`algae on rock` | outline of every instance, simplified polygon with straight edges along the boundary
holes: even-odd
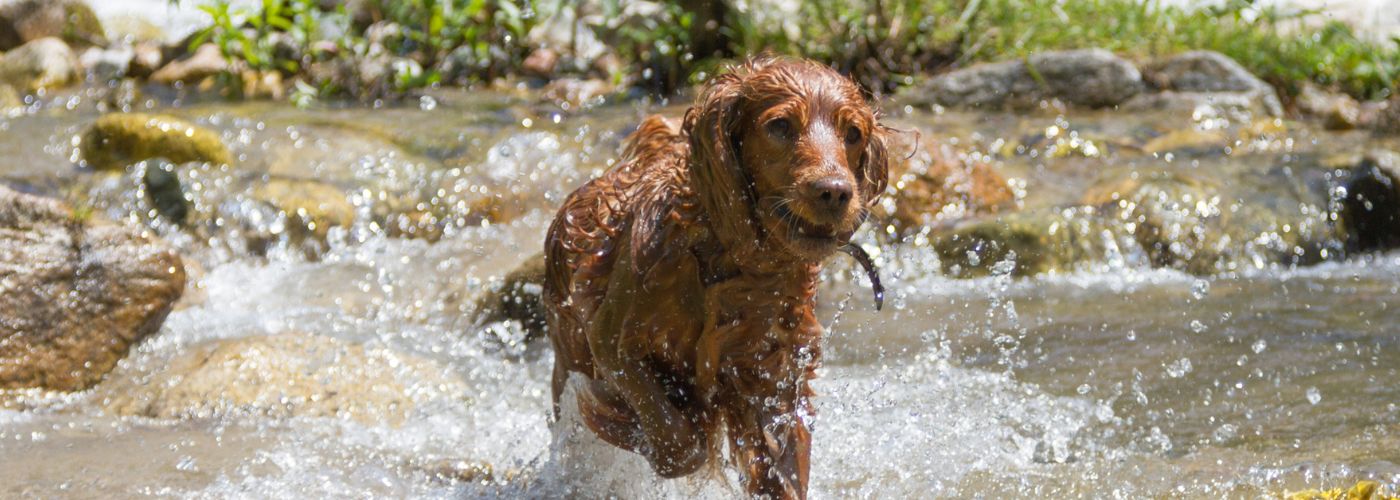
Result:
[[[101,170],[120,170],[133,163],[154,158],[163,158],[177,164],[192,162],[205,162],[217,164],[232,164],[232,154],[216,132],[171,116],[136,113],[112,113],[98,118],[82,137],[80,143],[83,158],[94,168]]]

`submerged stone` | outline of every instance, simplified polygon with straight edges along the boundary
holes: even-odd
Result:
[[[54,200],[21,194],[0,186],[0,389],[41,388],[65,391],[82,390],[96,383],[124,357],[132,344],[158,329],[184,290],[186,276],[180,257],[164,243],[138,230],[90,221],[86,215]]]
[[[251,195],[253,199],[271,206],[285,218],[285,227],[291,237],[298,240],[309,239],[323,244],[331,227],[351,227],[356,219],[355,207],[349,202],[344,192],[335,186],[315,181],[275,178],[256,186]]]
[[[104,115],[96,120],[82,136],[80,146],[83,158],[94,168],[101,170],[117,170],[139,161],[156,158],[163,158],[175,163],[204,162],[219,164],[232,164],[232,155],[216,132],[171,116],[136,113],[113,113]]]
[[[1342,219],[1349,229],[1350,245],[1358,250],[1382,250],[1400,247],[1400,172],[1393,154],[1372,155],[1365,156],[1352,171],[1345,185],[1345,196],[1342,202]]]
[[[304,417],[326,417],[347,419],[370,425],[398,425],[427,404],[466,405],[469,388],[452,370],[433,361],[381,347],[371,347],[324,336],[299,333],[282,334],[213,341],[194,346],[148,374],[126,374],[101,388],[107,411],[117,414],[167,419],[190,419],[242,416],[281,418]]]
[[[1106,252],[1103,236],[1103,224],[1090,209],[1076,209],[1027,211],[964,221],[936,234],[934,246],[945,272],[956,277],[975,277],[996,274],[1023,276],[1072,270],[1081,263],[1101,260]]]
[[[960,156],[947,146],[932,140],[926,142],[906,161],[901,161],[903,156],[897,157],[891,166],[890,181],[895,194],[880,204],[873,212],[881,219],[880,226],[892,226],[898,234],[942,221],[995,213],[1014,208],[1015,194],[1004,177],[991,164]]]

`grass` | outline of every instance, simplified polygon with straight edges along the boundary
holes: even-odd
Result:
[[[1364,99],[1384,99],[1395,92],[1400,71],[1400,41],[1363,39],[1352,27],[1309,10],[1292,12],[1256,4],[1254,0],[1228,0],[1214,7],[1183,8],[1151,0],[810,0],[797,3],[796,12],[776,13],[772,4],[726,0],[729,7],[720,28],[731,46],[722,53],[747,54],[768,51],[812,58],[830,63],[880,93],[912,83],[918,75],[984,61],[1018,59],[1039,51],[1102,47],[1141,61],[1197,48],[1222,52],[1289,95],[1296,95],[1307,81]],[[421,74],[400,75],[395,86],[401,91],[438,82],[436,63],[455,50],[467,50],[476,62],[472,79],[481,81],[516,73],[528,52],[527,33],[545,16],[539,0],[368,0],[375,18],[398,23],[402,35],[388,39],[386,50],[421,63]],[[323,55],[310,52],[325,24],[346,27],[335,42],[343,56],[364,55],[367,26],[357,25],[344,10],[324,11],[319,0],[264,0],[260,14],[230,12],[227,0],[207,0],[205,7],[213,22],[195,42],[214,41],[238,67],[281,72],[293,77]],[[689,54],[692,12],[685,10],[704,1],[662,1],[663,17],[615,27],[591,26],[626,65],[618,79],[664,94],[711,71],[721,61]],[[287,33],[302,49],[297,60],[289,60],[265,36],[273,32]],[[612,19],[628,0],[602,0],[602,19]],[[299,103],[321,86],[296,85]],[[554,2],[557,8],[573,8],[569,2]]]
[[[749,44],[746,51],[768,49],[830,61],[860,78],[865,84],[888,90],[903,83],[905,74],[973,62],[1013,59],[1048,50],[1101,47],[1141,60],[1191,50],[1215,50],[1233,58],[1259,76],[1293,96],[1309,81],[1365,99],[1382,99],[1394,93],[1400,68],[1400,40],[1375,41],[1362,38],[1349,26],[1313,11],[1289,12],[1276,7],[1258,5],[1252,0],[1231,0],[1214,7],[1184,8],[1148,0],[818,0],[803,4],[800,43],[775,40],[759,32],[737,37]],[[741,32],[756,28],[742,19],[731,23]]]

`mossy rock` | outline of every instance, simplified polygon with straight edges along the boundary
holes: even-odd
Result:
[[[25,44],[0,56],[0,84],[7,84],[14,87],[20,92],[33,93],[41,89],[60,88],[78,82],[82,77],[77,57],[67,45],[55,38],[43,38]]]
[[[0,51],[8,50],[34,40],[47,37],[58,37],[71,46],[80,48],[104,44],[106,39],[105,31],[99,18],[87,4],[79,0],[19,0],[0,3]]]
[[[83,157],[90,166],[99,170],[120,170],[133,163],[154,158],[163,158],[177,164],[192,162],[205,162],[217,164],[232,164],[232,154],[216,132],[171,116],[136,113],[116,113],[105,115],[97,119],[81,138],[80,145]]]
[[[1380,484],[1374,481],[1360,481],[1349,489],[1337,488],[1323,490],[1315,489],[1287,493],[1282,497],[1287,500],[1400,500],[1400,497],[1391,496],[1380,493]]]

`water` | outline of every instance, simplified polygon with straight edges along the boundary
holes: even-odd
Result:
[[[192,196],[192,224],[182,229],[153,213],[135,171],[104,177],[75,164],[71,138],[96,116],[102,92],[85,91],[73,96],[51,96],[26,114],[0,120],[0,175],[8,185],[91,203],[102,217],[150,227],[181,248],[193,271],[186,301],[98,387],[78,394],[11,393],[0,412],[0,495],[58,497],[121,496],[234,497],[493,497],[616,494],[630,497],[734,495],[733,479],[722,471],[672,482],[656,479],[638,457],[600,445],[568,419],[552,428],[548,417],[551,352],[544,345],[502,345],[498,335],[513,325],[475,325],[473,299],[537,250],[554,206],[571,189],[608,166],[625,134],[648,112],[680,113],[682,107],[621,102],[570,115],[523,92],[434,92],[431,107],[416,100],[379,109],[350,107],[299,111],[280,103],[231,104],[152,95],[136,105],[176,114],[219,131],[240,161],[234,168],[177,167]],[[1338,486],[1369,478],[1400,485],[1400,297],[1400,253],[1351,254],[1307,268],[1273,260],[1203,277],[1152,267],[1135,247],[1053,275],[1013,279],[1005,268],[975,280],[948,277],[925,240],[914,236],[881,252],[890,299],[884,312],[875,312],[856,269],[838,259],[821,294],[820,318],[831,328],[818,380],[812,497],[1258,497],[1307,487]],[[1173,160],[1104,146],[1102,154],[1030,155],[1059,146],[1035,133],[1053,126],[1110,139],[1201,125],[1187,117],[1146,114],[984,115],[905,110],[892,103],[893,123],[990,155],[1021,187],[1024,210],[1059,206],[1104,175],[1169,170],[1221,177],[1269,172],[1288,159],[1393,147],[1394,139],[1322,132],[1297,124],[1233,151]],[[367,418],[352,412],[280,417],[250,408],[211,406],[194,415],[128,415],[116,401],[164,383],[171,366],[214,343],[286,334],[310,335],[364,348],[374,363],[323,376],[349,385],[399,383],[412,401]],[[295,235],[295,220],[259,205],[256,190],[269,178],[316,181],[344,194],[357,222],[318,239]],[[391,238],[385,222],[416,211],[433,214],[428,239]],[[1239,196],[1250,205],[1274,202],[1272,190]],[[493,198],[506,207],[482,216],[470,210]],[[1012,140],[1027,145],[1018,155],[995,153]],[[477,465],[490,465],[491,477],[471,474]],[[415,377],[399,377],[399,365],[415,367]],[[227,393],[248,389],[230,376]],[[1228,130],[1255,126],[1238,120]]]

